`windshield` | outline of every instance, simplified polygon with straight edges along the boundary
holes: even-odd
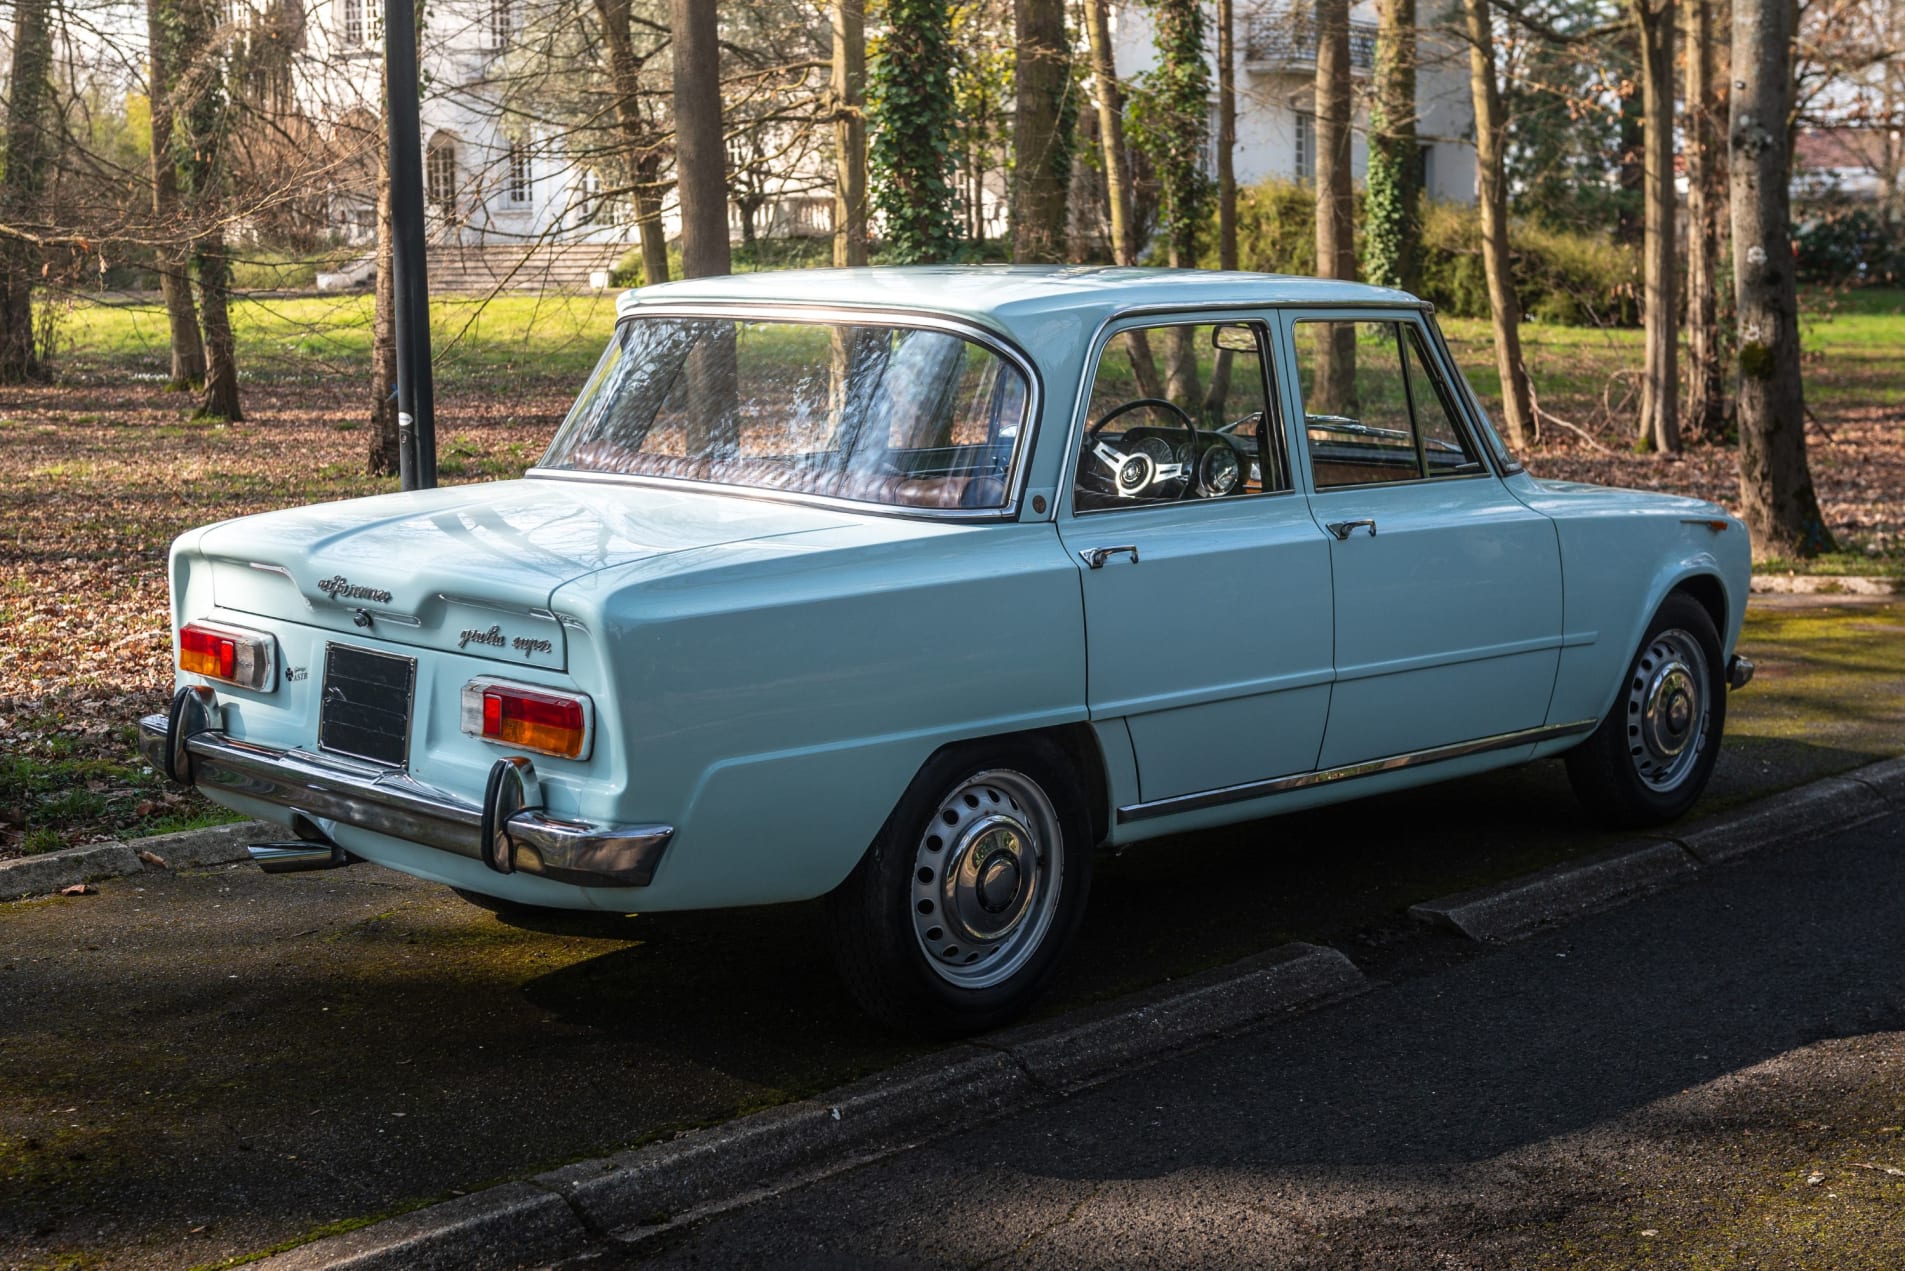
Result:
[[[663,477],[848,499],[909,508],[1004,509],[1027,406],[1027,381],[1016,367],[975,341],[945,332],[893,325],[671,316],[626,318],[543,459],[543,469]]]

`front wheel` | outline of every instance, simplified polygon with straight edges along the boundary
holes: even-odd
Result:
[[[1628,829],[1656,825],[1684,815],[1704,790],[1718,757],[1727,704],[1722,651],[1718,632],[1705,608],[1685,594],[1669,595],[1648,628],[1610,711],[1590,737],[1565,756],[1571,784],[1586,810],[1610,824]]]
[[[831,896],[831,927],[836,958],[847,987],[865,1011],[895,1028],[944,1036],[962,1035],[996,1027],[1020,1013],[1046,987],[1076,929],[1089,889],[1092,861],[1089,821],[1079,784],[1062,752],[1048,742],[1035,740],[956,748],[937,755],[921,770],[853,874]]]

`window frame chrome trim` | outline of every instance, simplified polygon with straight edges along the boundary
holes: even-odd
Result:
[[[1120,806],[1117,810],[1117,823],[1124,824],[1253,800],[1463,757],[1589,733],[1598,726],[1599,720],[1591,719],[1562,724],[1546,725],[1316,771],[1266,779]]]
[[[893,307],[825,305],[796,302],[661,301],[650,303],[617,301],[616,333],[625,322],[648,317],[725,318],[741,321],[780,321],[810,324],[880,325],[942,332],[970,340],[1016,368],[1026,378],[1027,398],[1007,480],[1007,501],[999,508],[959,509],[921,508],[688,478],[547,468],[539,464],[524,471],[525,479],[579,480],[692,491],[908,519],[963,523],[998,523],[1018,520],[1028,484],[1045,398],[1041,374],[1030,356],[998,331],[954,316]]]

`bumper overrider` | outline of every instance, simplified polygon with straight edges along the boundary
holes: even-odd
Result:
[[[139,749],[148,763],[173,781],[282,807],[293,813],[293,824],[308,842],[256,846],[251,853],[267,870],[280,871],[348,864],[351,857],[323,836],[320,821],[348,825],[474,859],[501,874],[520,872],[580,886],[647,886],[674,832],[664,824],[607,825],[550,818],[544,811],[533,762],[521,755],[500,759],[493,765],[481,805],[415,780],[406,773],[325,754],[257,745],[228,737],[212,689],[191,686],[178,691],[167,714],[143,717],[139,726]]]

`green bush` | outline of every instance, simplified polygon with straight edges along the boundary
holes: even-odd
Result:
[[[1518,223],[1511,227],[1514,281],[1524,314],[1530,320],[1574,324],[1632,325],[1638,321],[1638,253],[1603,237]],[[1274,178],[1238,191],[1238,245],[1240,268],[1275,273],[1314,275],[1314,187]],[[1463,317],[1487,317],[1489,309],[1478,212],[1473,206],[1430,201],[1424,208],[1421,263],[1422,294],[1444,312]],[[1354,215],[1357,238],[1362,236],[1365,202],[1358,191]],[[1215,229],[1202,265],[1216,266]]]

